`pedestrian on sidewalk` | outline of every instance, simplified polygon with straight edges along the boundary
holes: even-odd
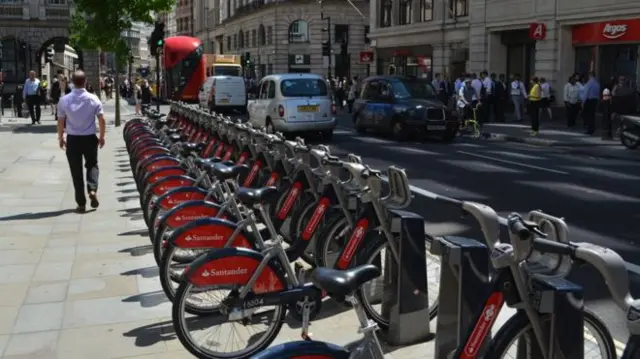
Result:
[[[135,115],[140,116],[142,115],[141,111],[142,97],[142,90],[138,83],[135,83],[133,88],[134,92],[135,102]]]
[[[577,78],[574,76],[570,76],[567,83],[566,85],[565,83],[563,95],[565,105],[567,122],[567,127],[571,128],[575,126],[578,115],[580,111],[581,106],[580,101],[580,95],[581,89],[577,82]]]
[[[94,94],[89,93],[86,89],[86,77],[83,71],[77,70],[72,77],[74,89],[71,93],[61,98],[58,107],[58,139],[60,148],[66,151],[75,193],[75,198],[77,205],[76,211],[83,214],[86,210],[86,201],[83,174],[83,158],[86,171],[86,186],[92,208],[97,208],[99,204],[97,195],[99,174],[98,163],[98,147],[102,148],[105,143],[105,121],[102,104],[99,98]],[[96,137],[96,117],[99,123],[99,135]],[[63,136],[66,132],[66,140]]]
[[[353,105],[356,99],[359,86],[358,80],[358,76],[356,74],[351,82],[349,89],[348,97],[347,101],[348,107],[348,113],[352,115],[353,109]]]
[[[529,113],[531,120],[531,130],[532,128],[531,136],[537,136],[539,132],[539,124],[540,104],[542,97],[542,91],[540,83],[538,77],[534,76],[531,80],[531,87],[530,91],[528,95],[529,107]]]
[[[540,112],[547,114],[549,120],[553,120],[551,105],[552,89],[550,85],[543,76],[540,79],[541,94],[540,107]]]
[[[62,93],[61,86],[60,88],[61,82],[61,75],[57,75],[54,79],[52,84],[50,96],[51,96],[51,110],[53,116],[57,113],[57,105],[61,97]]]
[[[26,100],[26,102],[32,122],[32,124],[40,123],[41,114],[40,99],[40,80],[36,78],[36,74],[33,70],[29,72],[29,76],[26,80],[24,84],[22,97]]]
[[[494,115],[496,119],[496,122],[501,123],[505,122],[505,109],[508,97],[507,87],[505,81],[505,74],[499,74],[497,82],[495,79],[495,73],[491,73],[491,77],[494,82]]]
[[[627,80],[624,76],[620,76],[617,80],[611,91],[611,116],[607,117],[608,121],[603,121],[602,127],[603,127],[602,139],[611,139],[613,136],[613,122],[617,120],[619,116],[629,115],[634,113],[636,111],[637,101],[636,93],[633,88],[630,87]]]
[[[586,128],[586,134],[591,135],[595,132],[595,119],[597,108],[601,93],[600,85],[595,76],[595,72],[591,71],[589,73],[589,79],[584,87],[581,100],[582,104],[582,116],[585,122]]]
[[[510,86],[510,92],[511,100],[514,106],[514,110],[516,118],[516,121],[521,122],[523,118],[523,111],[525,100],[527,99],[527,95],[525,87],[523,83],[520,78],[520,74],[516,74],[512,76],[512,80]]]

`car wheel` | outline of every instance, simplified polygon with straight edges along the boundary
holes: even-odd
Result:
[[[390,131],[389,131],[394,139],[404,139],[405,135],[406,135],[404,125],[400,120],[394,119],[396,120],[392,120],[390,127]]]
[[[366,128],[361,124],[360,115],[359,113],[356,113],[354,117],[354,127],[357,132],[361,134],[363,134],[366,132]]]
[[[334,131],[333,130],[329,130],[327,131],[323,131],[322,134],[322,140],[325,141],[330,141],[332,140]]]

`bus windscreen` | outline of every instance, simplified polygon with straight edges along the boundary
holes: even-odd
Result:
[[[215,72],[214,76],[242,76],[242,74],[241,67],[237,66],[225,66],[215,65],[214,68]]]

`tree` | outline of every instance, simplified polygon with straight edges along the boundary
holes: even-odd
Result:
[[[152,14],[171,10],[177,0],[110,0],[106,1],[86,0],[75,0],[75,12],[71,24],[71,41],[74,46],[83,49],[111,52],[115,53],[116,67],[115,85],[116,95],[116,115],[115,122],[116,126],[120,126],[120,122],[119,68],[128,61],[131,52],[125,39],[121,34],[126,31],[132,29],[132,22],[141,22],[152,24],[154,20]]]

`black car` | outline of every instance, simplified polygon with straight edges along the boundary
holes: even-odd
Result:
[[[395,138],[404,138],[411,133],[419,133],[425,135],[436,135],[449,142],[454,139],[459,126],[457,119],[448,111],[446,106],[437,99],[437,93],[431,84],[421,79],[398,76],[376,76],[365,79],[360,90],[360,96],[355,100],[354,105],[353,119],[356,130],[361,133],[369,129],[392,134]]]

